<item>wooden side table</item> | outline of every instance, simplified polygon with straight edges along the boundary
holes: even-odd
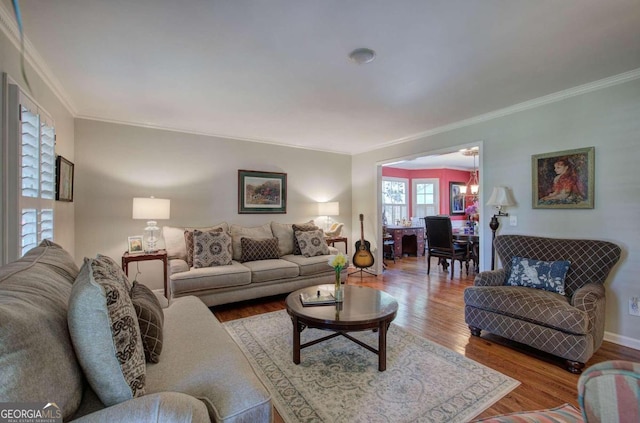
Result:
[[[347,237],[327,237],[326,240],[327,244],[334,247],[336,242],[343,242],[345,246],[345,254],[348,255],[348,241]]]
[[[157,252],[149,253],[138,253],[130,254],[129,252],[125,252],[122,257],[122,267],[126,275],[128,276],[128,265],[130,262],[134,262],[154,260],[160,260],[163,262],[164,272],[164,295],[168,300],[168,258],[166,250],[158,250]]]

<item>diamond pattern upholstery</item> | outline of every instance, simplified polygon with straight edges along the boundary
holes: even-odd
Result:
[[[517,235],[502,235],[495,238],[494,247],[505,268],[479,273],[474,282],[474,286],[466,289],[464,294],[465,306],[465,321],[476,335],[484,330],[566,359],[571,362],[571,371],[578,371],[600,346],[604,337],[605,291],[603,284],[612,268],[620,258],[621,250],[619,246],[608,241],[589,240],[559,239]],[[525,257],[543,261],[569,260],[571,264],[565,280],[565,295],[532,288],[516,286],[504,286],[510,272],[512,256]]]

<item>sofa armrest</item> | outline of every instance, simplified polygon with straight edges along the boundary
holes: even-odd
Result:
[[[132,399],[84,416],[73,421],[79,423],[109,423],[119,421],[134,421],[140,423],[182,423],[196,422],[209,423],[210,419],[206,406],[203,402],[189,395],[175,392],[162,392]]]
[[[186,272],[190,270],[190,269],[186,261],[182,259],[170,259],[169,262],[169,274],[171,275],[177,273]]]
[[[474,279],[474,286],[498,286],[503,285],[506,279],[506,273],[505,269],[496,269],[498,270],[480,272]]]
[[[578,381],[578,400],[585,421],[614,421],[625,422],[640,421],[640,412],[638,407],[640,395],[640,363],[617,360],[602,362],[588,368],[580,377]]]
[[[591,313],[597,308],[598,301],[605,298],[605,289],[603,285],[599,283],[589,283],[575,291],[571,299],[571,304],[575,307],[586,312]]]

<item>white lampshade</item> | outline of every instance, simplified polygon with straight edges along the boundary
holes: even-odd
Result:
[[[150,197],[152,198],[133,198],[133,219],[144,219],[153,220],[170,219],[170,199],[161,199]]]
[[[485,204],[492,206],[498,207],[499,208],[507,206],[513,206],[516,204],[510,192],[506,187],[502,186],[493,187],[493,191],[488,202]]]
[[[161,229],[157,226],[156,220],[170,218],[170,199],[159,199],[151,197],[149,198],[134,198],[132,212],[133,219],[147,219],[147,225],[144,229],[145,252],[150,253],[157,251],[156,247],[160,238],[158,235]]]
[[[323,203],[318,203],[318,214],[321,216],[338,216],[339,214],[339,202],[321,202]]]

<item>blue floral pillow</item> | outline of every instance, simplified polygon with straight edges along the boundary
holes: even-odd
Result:
[[[542,261],[516,256],[512,258],[511,267],[511,272],[505,285],[518,286],[522,286],[545,290],[563,295],[565,294],[565,277],[570,265],[570,261]]]

